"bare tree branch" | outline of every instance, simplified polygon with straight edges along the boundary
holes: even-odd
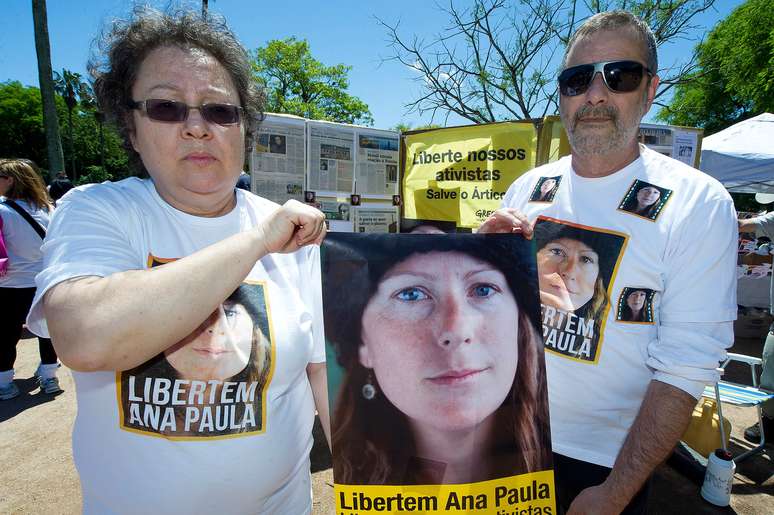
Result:
[[[386,31],[392,56],[384,60],[394,60],[413,70],[420,88],[417,98],[405,105],[408,112],[443,116],[446,121],[452,113],[474,123],[484,123],[507,119],[536,118],[555,113],[559,107],[555,80],[567,42],[580,24],[595,13],[611,9],[628,9],[649,23],[659,45],[686,39],[697,29],[696,16],[712,8],[715,0],[520,0],[474,0],[469,7],[458,7],[451,1],[438,9],[448,18],[448,25],[426,42],[415,36],[407,39],[399,33],[399,22],[392,24],[377,18],[378,22]],[[694,79],[696,72],[695,59],[676,65],[671,65],[660,70],[661,83],[657,96],[660,104],[674,86]]]

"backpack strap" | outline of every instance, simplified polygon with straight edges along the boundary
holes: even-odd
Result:
[[[18,213],[35,231],[39,235],[41,239],[45,239],[46,232],[45,228],[39,223],[25,210],[14,201],[14,200],[6,198],[2,203],[7,205]]]

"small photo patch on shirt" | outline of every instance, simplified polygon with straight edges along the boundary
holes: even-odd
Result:
[[[618,210],[626,212],[652,221],[656,220],[664,208],[669,199],[674,191],[654,185],[638,179],[636,179],[628,190],[626,194],[619,205]]]
[[[627,323],[650,324],[654,324],[653,307],[653,301],[656,293],[653,289],[633,287],[624,287],[618,300],[616,314],[616,321]]]
[[[563,176],[555,176],[553,177],[540,177],[535,186],[529,199],[530,202],[544,202],[548,203],[553,202],[559,187],[562,177]]]

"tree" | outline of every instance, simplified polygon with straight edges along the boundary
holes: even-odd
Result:
[[[0,83],[0,156],[31,159],[46,169],[50,169],[42,112],[42,103],[40,90],[36,88],[26,88],[19,82]]]
[[[267,111],[271,112],[292,114],[312,119],[372,125],[373,119],[368,107],[362,100],[347,93],[349,85],[347,76],[351,67],[341,64],[326,66],[312,56],[308,42],[291,38],[269,41],[265,47],[254,50],[252,64],[256,77],[266,90],[267,98]]]
[[[73,179],[77,179],[76,170],[73,136],[73,111],[79,102],[85,107],[92,107],[96,104],[91,89],[87,83],[83,82],[80,74],[63,69],[61,73],[53,72],[54,84],[54,89],[64,100],[68,110],[68,132],[69,150]]]
[[[511,119],[541,118],[558,110],[556,79],[566,44],[580,24],[593,14],[617,8],[629,10],[649,23],[658,45],[686,37],[696,26],[691,24],[695,16],[709,9],[715,0],[584,0],[473,0],[471,7],[459,8],[452,2],[440,11],[449,19],[448,27],[428,41],[416,37],[406,38],[399,33],[399,22],[392,24],[379,20],[387,32],[393,55],[386,60],[395,60],[416,71],[421,94],[405,106],[409,112],[430,113],[433,119],[440,114],[447,119],[451,112],[476,124]],[[660,70],[662,80],[657,99],[694,69],[694,63],[689,62],[679,66],[666,66]]]
[[[19,82],[0,83],[0,156],[31,158],[45,169],[53,169],[49,166],[46,148],[45,132],[43,124],[41,95],[38,88],[22,86]],[[104,132],[104,144],[100,147],[99,132],[99,122],[92,107],[81,102],[73,110],[73,153],[77,167],[72,172],[78,175],[89,172],[91,166],[102,165],[104,174],[113,179],[125,178],[129,173],[127,155],[123,147],[121,138],[112,127],[106,126]],[[55,95],[55,101],[58,119],[64,123],[68,109],[62,97]],[[104,149],[104,161],[102,157],[101,148]]]
[[[54,92],[50,54],[50,47],[47,24],[47,13],[45,0],[32,0],[33,19],[39,79],[43,108],[43,121],[45,129],[46,144],[49,168],[56,171],[64,170],[64,159],[59,132],[59,124],[54,99]]]
[[[704,42],[697,45],[698,70],[691,76],[694,80],[677,86],[671,104],[661,109],[658,118],[671,124],[703,127],[707,133],[714,133],[742,120],[761,113],[774,111],[774,0],[748,0],[713,28]]]

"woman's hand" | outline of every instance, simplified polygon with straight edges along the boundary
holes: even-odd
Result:
[[[256,229],[267,254],[272,253],[288,253],[293,252],[308,244],[320,244],[326,235],[325,215],[319,210],[294,200],[288,200],[285,204],[275,211],[265,220]]]
[[[527,239],[531,239],[533,235],[533,230],[534,224],[530,223],[526,215],[514,208],[501,208],[496,211],[486,219],[476,232],[481,233],[520,233]]]

